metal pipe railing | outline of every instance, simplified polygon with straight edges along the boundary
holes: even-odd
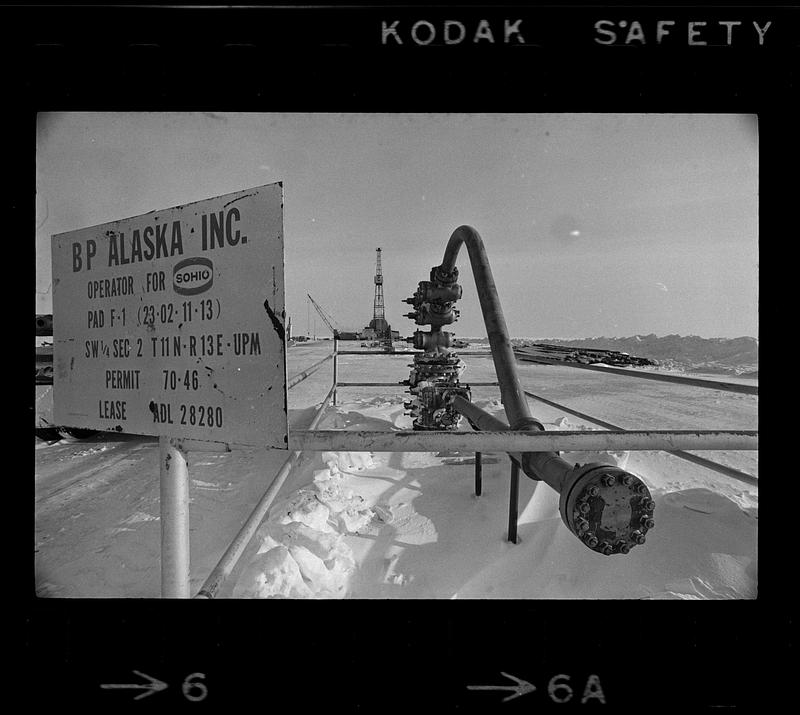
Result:
[[[613,367],[554,360],[537,356],[530,356],[521,350],[514,352],[519,359],[536,364],[553,365],[601,372],[645,379],[672,383],[744,394],[758,395],[758,386],[733,383],[689,377]]]
[[[384,382],[339,382],[336,384],[340,387],[400,387],[407,386],[406,381],[396,382],[398,383]],[[496,382],[464,382],[463,384],[467,385],[470,387],[495,387],[500,384]]]
[[[417,354],[418,351],[375,351],[365,350],[361,351],[355,350],[341,350],[338,355],[372,355],[395,356],[405,356]]]
[[[211,572],[195,598],[214,598],[229,577],[260,525],[294,465],[302,453],[302,449],[296,449],[289,457],[276,475],[257,505],[233,540],[215,568]],[[313,431],[319,423],[322,417],[335,388],[334,384],[321,404],[309,426],[309,430]]]
[[[332,352],[325,357],[302,372],[297,374],[289,379],[287,382],[287,389],[290,389],[304,380],[319,369],[325,362],[333,358],[336,353]]]
[[[351,351],[343,350],[338,353],[340,355],[371,355],[394,356],[412,356],[418,354],[422,354],[423,351],[396,351],[392,352],[382,351]],[[460,356],[478,356],[490,358],[492,355],[490,351],[484,351],[480,352],[472,351],[464,351],[453,349],[450,350]]]
[[[739,430],[565,431],[489,431],[483,432],[411,431],[314,430],[310,431],[292,431],[289,449],[319,451],[434,452],[444,449],[474,452],[502,451],[512,453],[541,453],[561,451],[593,451],[616,450],[641,451],[673,451],[679,449],[708,450],[758,450],[758,431]]]
[[[752,475],[716,462],[682,451],[673,451],[668,453],[685,460],[715,471],[737,480],[754,486],[758,486],[758,479]],[[624,430],[624,428],[599,419],[529,392],[525,391],[525,395],[565,412],[594,423],[607,429],[617,431]]]

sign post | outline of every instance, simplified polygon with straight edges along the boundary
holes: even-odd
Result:
[[[189,536],[189,491],[187,462],[188,454],[171,443],[169,438],[161,436],[159,440],[161,532],[162,545],[161,550],[161,596],[167,598],[189,598],[190,549]]]
[[[54,422],[61,426],[159,436],[162,530],[162,596],[189,597],[188,449],[227,451],[229,445],[251,445],[288,450],[283,242],[283,186],[277,183],[53,236]]]

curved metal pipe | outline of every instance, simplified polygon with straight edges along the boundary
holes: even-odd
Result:
[[[589,548],[603,554],[626,553],[635,545],[644,543],[646,531],[654,525],[652,512],[655,505],[645,484],[636,477],[619,468],[597,463],[574,468],[555,452],[527,452],[512,457],[526,475],[535,480],[544,481],[560,494],[560,510],[563,521]],[[483,241],[474,228],[463,224],[453,232],[446,247],[442,264],[431,271],[431,282],[445,287],[454,285],[459,277],[455,263],[462,243],[467,248],[500,388],[502,401],[511,431],[544,431],[543,425],[532,417],[516,371],[516,361]],[[454,397],[457,411],[469,411],[468,401]],[[511,541],[516,527],[516,519],[512,509],[509,534]],[[475,415],[476,425],[492,423],[486,417]],[[621,508],[603,510],[606,504],[617,505]],[[512,493],[515,486],[514,479],[518,473],[515,469],[512,473]]]
[[[544,430],[543,425],[531,415],[527,400],[520,384],[516,369],[516,359],[500,303],[499,296],[482,239],[475,229],[467,225],[462,225],[453,232],[446,247],[442,263],[435,271],[436,278],[443,282],[452,282],[457,279],[458,273],[455,263],[462,244],[466,246],[468,253],[500,388],[501,398],[509,425],[510,430]],[[572,467],[555,453],[539,453],[523,453],[521,464],[523,472],[530,478],[544,481],[560,492]]]
[[[501,307],[496,286],[482,239],[475,229],[463,224],[453,232],[446,247],[442,263],[436,270],[436,278],[444,283],[456,281],[458,272],[455,264],[461,245],[466,244],[497,376],[500,383],[501,397],[511,430],[535,428],[543,429],[542,425],[532,417],[516,372],[516,361]]]

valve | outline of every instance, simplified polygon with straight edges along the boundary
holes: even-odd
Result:
[[[569,475],[561,491],[560,502],[561,517],[567,527],[591,549],[603,555],[626,554],[635,546],[645,544],[645,534],[656,525],[653,516],[655,504],[647,487],[638,477],[617,467],[595,463],[575,467]]]
[[[453,309],[454,303],[462,297],[462,287],[453,281],[440,281],[437,277],[437,268],[432,268],[431,273],[431,280],[420,282],[414,295],[402,301],[413,306],[415,310],[404,315],[413,320],[419,325],[430,325],[434,327],[438,327],[454,322],[459,317],[459,311]]]
[[[413,337],[407,338],[406,341],[412,343],[414,348],[423,350],[425,352],[436,352],[443,348],[449,348],[452,341],[452,333],[444,331],[425,332],[418,330],[414,332]]]
[[[470,388],[444,380],[436,380],[432,381],[428,379],[420,382],[409,391],[416,399],[416,403],[411,408],[410,413],[414,416],[413,425],[413,430],[454,430],[458,428],[461,416],[451,405],[451,394],[457,394],[469,400],[470,396]]]
[[[460,385],[459,378],[465,367],[463,362],[449,350],[452,334],[440,329],[444,325],[452,323],[459,317],[459,311],[454,308],[454,304],[462,295],[462,287],[456,282],[458,275],[457,269],[445,274],[437,266],[431,269],[430,281],[420,281],[414,295],[402,301],[413,306],[413,310],[404,315],[419,325],[430,325],[432,330],[425,332],[416,329],[412,338],[405,339],[422,352],[415,355],[408,380],[403,383],[408,385],[413,399],[411,403],[404,403],[414,416],[413,425],[414,430],[456,430],[462,416],[452,407],[452,396],[457,395],[470,400],[470,387]]]

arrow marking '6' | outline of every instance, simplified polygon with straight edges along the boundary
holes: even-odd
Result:
[[[140,689],[146,691],[134,697],[134,700],[138,700],[165,689],[169,686],[167,684],[157,679],[136,670],[131,671],[141,677],[150,681],[149,683],[141,684],[101,684],[100,687],[104,689]]]
[[[468,685],[466,689],[473,690],[506,690],[513,691],[513,694],[504,698],[501,702],[505,702],[515,698],[535,691],[536,687],[532,684],[507,673],[500,671],[502,675],[518,684],[513,686],[505,685],[496,686],[488,685]]]

